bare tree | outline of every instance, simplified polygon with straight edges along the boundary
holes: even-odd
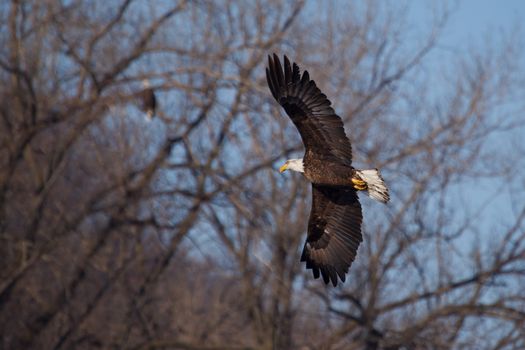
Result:
[[[0,5],[0,148],[0,326],[3,348],[258,349],[277,348],[373,349],[478,348],[517,349],[525,347],[523,279],[525,270],[523,175],[515,171],[525,161],[519,135],[524,126],[523,81],[518,33],[506,34],[451,54],[439,49],[439,37],[450,13],[442,10],[424,32],[414,36],[406,21],[408,9],[381,2],[339,7],[337,3],[202,1],[157,2],[135,1],[89,2],[13,1]],[[374,205],[363,198],[365,239],[345,285],[334,289],[314,280],[298,261],[310,208],[308,184],[298,175],[282,176],[274,170],[282,159],[302,152],[302,144],[292,124],[272,100],[263,75],[267,53],[286,53],[308,70],[342,116],[354,147],[355,163],[381,167],[393,193],[391,206]],[[140,98],[145,79],[156,93],[156,118],[148,122]],[[505,217],[493,205],[503,201],[493,197],[503,189]]]

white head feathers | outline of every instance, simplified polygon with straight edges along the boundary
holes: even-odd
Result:
[[[291,170],[299,172],[304,173],[304,168],[303,159],[288,159],[283,166],[281,166],[279,170],[281,173],[287,170]]]

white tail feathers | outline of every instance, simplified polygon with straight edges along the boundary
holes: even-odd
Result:
[[[389,195],[388,190],[380,173],[378,169],[371,169],[367,170],[356,170],[356,172],[367,185],[367,191],[369,196],[374,199],[383,203],[387,203],[390,199]]]

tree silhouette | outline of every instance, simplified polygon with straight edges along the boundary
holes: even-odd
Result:
[[[518,134],[524,128],[523,79],[518,33],[502,34],[451,54],[439,49],[439,38],[450,14],[444,10],[417,36],[406,24],[408,9],[381,2],[340,6],[336,3],[204,1],[155,2],[137,1],[73,2],[13,1],[0,5],[0,146],[0,325],[3,348],[248,349],[362,349],[434,349],[465,348],[518,349],[524,347],[525,202],[523,198],[523,146]],[[392,193],[392,202],[385,208],[363,198],[364,240],[345,284],[334,289],[313,278],[298,260],[310,210],[309,185],[298,174],[282,176],[275,169],[283,159],[302,153],[302,144],[294,127],[271,96],[263,75],[268,53],[286,54],[310,73],[344,121],[357,164],[381,169]],[[138,95],[147,79],[157,95],[156,118],[147,123]],[[508,194],[502,208],[495,194]]]

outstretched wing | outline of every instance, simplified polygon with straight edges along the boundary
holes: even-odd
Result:
[[[298,65],[294,62],[292,67],[288,58],[284,55],[284,70],[276,54],[272,57],[268,55],[269,65],[266,71],[267,81],[273,96],[285,110],[297,128],[301,136],[307,152],[311,151],[320,158],[334,158],[347,165],[351,164],[352,155],[351,144],[345,133],[342,120],[334,111],[329,100],[309,77],[309,73],[305,70],[301,77]]]
[[[355,190],[351,188],[339,188],[323,186],[312,184],[312,207],[308,227],[308,234],[300,261],[306,261],[306,267],[313,270],[314,277],[318,278],[321,274],[326,285],[330,280],[335,287],[339,277],[344,283],[345,275],[355,258],[359,244],[362,240],[361,228],[362,218],[361,206]]]

